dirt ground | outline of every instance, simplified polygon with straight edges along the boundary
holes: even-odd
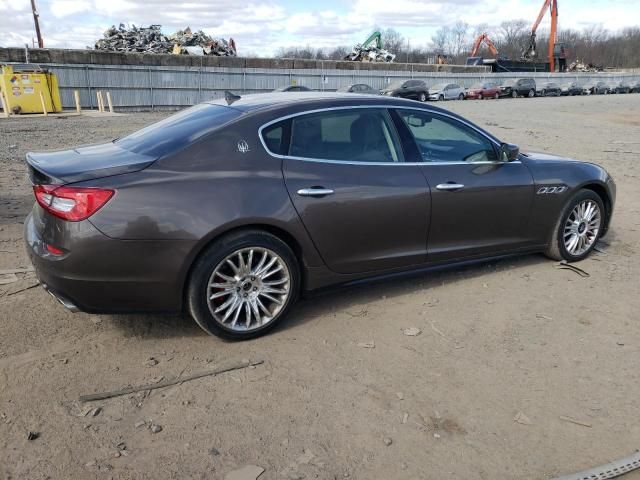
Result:
[[[0,287],[0,478],[7,479],[184,479],[224,479],[229,472],[249,464],[266,469],[259,479],[543,479],[592,467],[630,454],[640,447],[639,397],[640,309],[640,95],[613,96],[448,102],[442,105],[483,125],[503,139],[532,150],[547,151],[599,163],[610,171],[619,186],[613,225],[601,252],[578,264],[591,275],[589,279],[554,267],[554,263],[537,255],[342,291],[300,303],[288,320],[269,336],[239,344],[207,336],[186,316],[100,316],[69,313],[35,284],[32,274],[17,274],[18,280]],[[0,119],[0,269],[30,266],[22,245],[22,223],[33,202],[23,160],[26,151],[58,148],[116,137],[167,115],[146,113],[106,118],[42,118]],[[263,365],[164,388],[91,403],[92,413],[78,401],[79,395],[170,379],[245,358],[265,360]],[[423,332],[413,337],[402,334],[410,326]],[[36,440],[27,440],[28,431],[40,433]],[[163,427],[153,434],[150,424]]]

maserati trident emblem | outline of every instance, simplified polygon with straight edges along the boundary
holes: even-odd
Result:
[[[237,145],[237,150],[241,153],[246,153],[250,151],[250,149],[248,143],[244,140],[240,140]]]

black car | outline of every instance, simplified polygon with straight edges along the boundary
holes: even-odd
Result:
[[[538,86],[536,94],[538,96],[544,97],[549,96],[561,96],[561,87],[557,83],[553,82],[544,82]]]
[[[511,97],[515,98],[524,96],[531,98],[535,96],[536,92],[536,81],[532,78],[521,78],[519,79],[511,79],[504,82],[500,87],[500,91],[499,93],[500,97]]]
[[[629,84],[630,90],[629,94],[630,93],[640,93],[640,81],[634,81]]]
[[[623,81],[619,82],[616,82],[609,85],[609,92],[607,93],[614,94],[625,94],[630,93],[631,90],[630,85]]]
[[[405,81],[399,81],[392,83],[380,92],[384,95],[418,100],[424,102],[429,98],[429,91],[426,83],[422,80],[407,80]]]
[[[309,88],[301,85],[287,85],[289,86],[284,86],[274,89],[273,92],[308,92],[313,91]]]
[[[583,91],[583,89],[582,88],[578,86],[576,82],[568,82],[561,85],[561,95],[563,96],[567,96],[582,95]]]
[[[597,94],[605,94],[609,93],[609,88],[606,83],[602,81],[592,82],[588,83],[583,86],[583,93],[588,95],[592,94],[596,95]]]
[[[337,89],[337,92],[346,93],[371,94],[377,95],[381,92],[366,84],[350,84]]]
[[[265,333],[286,316],[300,294],[381,277],[442,268],[520,253],[544,252],[554,260],[578,261],[587,257],[608,228],[615,202],[616,185],[602,166],[546,154],[524,153],[453,112],[410,100],[378,96],[309,92],[235,96],[199,104],[113,142],[53,152],[27,153],[27,162],[36,202],[24,225],[26,246],[41,285],[69,309],[93,312],[188,312],[206,332],[241,340]]]

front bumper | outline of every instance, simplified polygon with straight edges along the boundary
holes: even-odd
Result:
[[[135,241],[111,239],[100,232],[87,220],[80,222],[66,222],[47,215],[37,204],[24,223],[24,237],[28,254],[41,284],[53,296],[69,310],[97,313],[162,312],[179,312],[182,307],[183,286],[186,275],[186,260],[194,246],[192,242],[176,241]],[[67,253],[59,257],[46,251],[46,243],[63,248]]]

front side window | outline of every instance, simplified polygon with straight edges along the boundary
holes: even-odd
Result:
[[[311,159],[356,162],[399,162],[403,161],[401,148],[388,113],[383,109],[363,109],[333,110],[294,117],[291,121],[291,137],[289,151],[289,156]]]
[[[498,157],[491,141],[471,128],[457,121],[435,114],[413,110],[399,110],[398,114],[413,136],[424,162],[480,162],[497,161]]]

